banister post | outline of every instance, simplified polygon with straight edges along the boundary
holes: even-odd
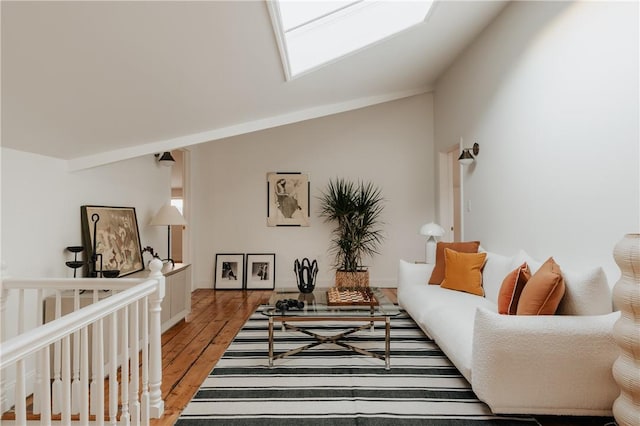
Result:
[[[164,407],[161,390],[162,376],[162,359],[161,336],[161,303],[165,294],[165,278],[161,271],[162,267],[162,261],[155,257],[149,264],[150,273],[149,278],[158,279],[158,289],[149,298],[149,319],[150,323],[149,350],[149,376],[150,418],[159,418],[163,415]]]

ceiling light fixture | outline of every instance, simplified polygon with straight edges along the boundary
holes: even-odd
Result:
[[[175,163],[175,159],[173,157],[170,152],[166,151],[168,152],[164,152],[160,155],[161,154],[155,154],[155,156],[159,164],[163,165],[167,167],[171,167]]]

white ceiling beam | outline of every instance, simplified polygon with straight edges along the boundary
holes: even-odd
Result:
[[[431,87],[424,87],[405,91],[392,93],[356,99],[343,102],[320,106],[247,122],[240,124],[174,138],[91,155],[72,159],[67,162],[69,171],[77,171],[100,166],[145,155],[168,151],[248,133],[294,123],[367,107],[378,104],[425,93],[432,91]]]

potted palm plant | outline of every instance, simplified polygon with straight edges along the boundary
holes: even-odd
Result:
[[[360,182],[356,183],[340,178],[330,180],[325,191],[320,198],[321,209],[320,216],[324,218],[326,222],[333,222],[337,225],[333,231],[330,251],[335,257],[334,267],[336,268],[336,286],[369,286],[369,277],[368,272],[363,264],[363,258],[377,254],[380,246],[384,238],[382,233],[380,217],[383,209],[383,200],[379,188],[371,183]]]

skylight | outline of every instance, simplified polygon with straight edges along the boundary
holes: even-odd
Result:
[[[315,1],[311,0],[267,0],[285,69],[288,79],[342,57],[411,27],[424,21],[434,0],[384,0],[380,1],[364,0]]]

